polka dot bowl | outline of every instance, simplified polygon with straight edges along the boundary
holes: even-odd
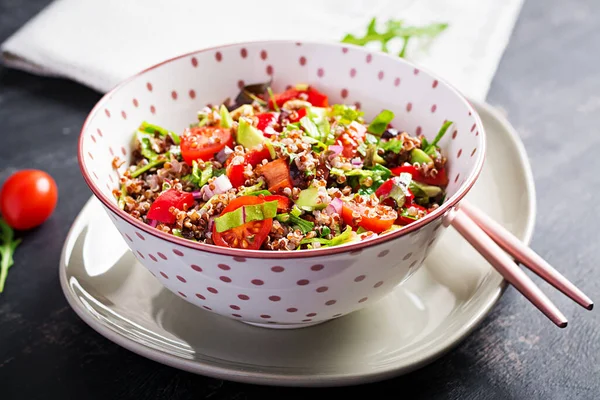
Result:
[[[442,229],[444,216],[467,193],[478,177],[484,158],[484,130],[478,115],[466,99],[446,83],[405,60],[359,47],[330,43],[302,43],[271,41],[228,45],[183,55],[154,66],[123,82],[103,97],[90,113],[81,131],[79,147],[79,163],[86,182],[100,201],[135,256],[166,288],[194,305],[226,317],[266,327],[295,328],[331,320],[375,303],[419,268]],[[359,105],[368,120],[385,108],[395,112],[394,126],[413,134],[421,133],[431,140],[446,119],[455,122],[440,144],[448,158],[449,183],[447,200],[442,206],[422,220],[398,231],[365,241],[332,248],[287,252],[253,251],[223,248],[189,241],[161,232],[133,218],[119,209],[111,190],[119,188],[119,172],[111,166],[114,156],[126,159],[130,158],[132,134],[143,119],[180,132],[195,120],[197,111],[207,104],[217,104],[235,96],[244,84],[270,81],[275,92],[299,82],[308,83],[327,93],[332,101]]]

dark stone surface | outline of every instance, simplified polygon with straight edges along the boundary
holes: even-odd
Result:
[[[76,164],[76,142],[80,125],[100,95],[72,82],[43,78],[0,68],[0,126],[3,142],[0,148],[0,183],[16,169],[33,167],[49,171],[58,181],[61,197],[55,214],[45,225],[27,234],[10,274],[5,293],[0,296],[0,395],[1,399],[92,398],[200,398],[223,399],[304,398],[315,394],[316,390],[268,388],[220,381],[186,373],[142,358],[105,339],[82,322],[68,306],[59,287],[57,269],[61,248],[69,226],[90,194]],[[527,0],[493,84],[487,100],[504,109],[520,133],[530,156],[538,192],[538,212],[533,247],[592,297],[600,298],[600,273],[597,267],[600,217],[596,201],[600,185],[600,134],[600,69],[598,65],[600,42],[600,4],[595,0],[581,0],[570,2]],[[402,398],[411,393],[413,398],[438,399],[600,399],[600,318],[597,311],[586,312],[542,282],[542,287],[571,320],[568,329],[558,330],[515,291],[510,288],[489,316],[460,346],[438,361],[407,376],[360,387],[317,390],[328,396],[344,397],[353,394],[373,398]],[[4,40],[49,2],[45,0],[26,1],[0,0],[0,41]]]

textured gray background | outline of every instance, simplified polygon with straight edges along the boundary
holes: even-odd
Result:
[[[6,292],[0,296],[0,395],[1,399],[74,398],[200,398],[223,399],[305,398],[317,392],[309,389],[279,389],[224,382],[182,372],[142,358],[106,340],[82,322],[68,306],[60,290],[57,273],[60,250],[68,228],[90,194],[80,174],[76,158],[76,138],[85,117],[100,95],[74,83],[37,77],[0,68],[0,183],[15,169],[32,167],[47,170],[56,178],[60,189],[60,202],[54,216],[40,228],[27,234],[9,276]],[[489,102],[504,109],[523,138],[532,163],[538,195],[538,215],[532,246],[593,298],[599,301],[600,273],[597,267],[600,217],[597,205],[600,181],[600,67],[600,2],[596,0],[559,1],[527,0],[488,96]],[[464,343],[440,360],[412,374],[375,384],[351,388],[318,390],[329,396],[347,396],[354,393],[372,398],[402,398],[410,393],[412,398],[439,399],[600,399],[600,318],[597,310],[586,312],[542,282],[542,287],[571,320],[568,329],[558,330],[514,290],[510,288],[493,311]],[[47,4],[49,0],[0,0],[0,42],[5,39]]]

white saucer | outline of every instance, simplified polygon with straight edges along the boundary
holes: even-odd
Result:
[[[168,292],[130,253],[98,202],[92,197],[77,217],[65,242],[60,265],[60,281],[67,300],[80,317],[94,329],[112,341],[143,356],[174,367],[200,374],[229,380],[272,385],[308,386],[329,386],[355,384],[384,379],[414,370],[436,359],[457,344],[479,323],[501,296],[506,283],[452,228],[443,235],[422,268],[387,297],[366,309],[314,327],[286,331],[257,328],[204,311]],[[516,133],[503,117],[488,106],[474,104],[480,113],[488,135],[487,159],[481,177],[467,198],[528,243],[531,237],[535,216],[535,197],[532,176],[524,149]]]

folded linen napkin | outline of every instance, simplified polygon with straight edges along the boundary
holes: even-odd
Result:
[[[4,65],[36,74],[69,78],[104,93],[122,80],[149,66],[179,54],[226,43],[275,39],[339,41],[349,32],[362,37],[372,16],[383,22],[389,19],[402,19],[412,26],[435,22],[447,22],[449,27],[424,49],[412,40],[407,57],[452,83],[467,96],[477,100],[484,99],[521,7],[523,0],[464,0],[451,2],[443,0],[305,0],[298,2],[275,0],[233,0],[211,1],[187,0],[56,0],[3,43],[1,49]]]

